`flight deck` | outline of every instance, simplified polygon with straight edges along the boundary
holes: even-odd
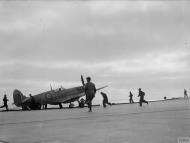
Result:
[[[137,103],[133,104],[125,104],[108,106],[104,108],[100,106],[93,107],[92,112],[88,112],[87,108],[60,109],[44,110],[24,111],[12,112],[14,111],[4,112],[0,112],[0,143],[49,143],[85,143],[83,142],[92,143],[135,143],[139,142],[144,143],[150,142],[151,143],[177,143],[180,137],[190,137],[190,104],[189,100],[179,99],[177,100],[171,100],[156,102],[151,102],[147,105],[145,104],[141,108]]]

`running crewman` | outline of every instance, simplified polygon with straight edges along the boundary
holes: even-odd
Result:
[[[106,104],[111,105],[112,105],[109,101],[108,103],[108,99],[106,93],[101,92],[101,94],[103,98],[103,106],[105,109],[106,105]]]
[[[88,104],[89,112],[93,111],[92,110],[92,101],[95,96],[96,92],[96,88],[94,83],[91,82],[91,78],[89,77],[86,78],[87,82],[85,86],[85,89],[86,99],[85,103]]]
[[[144,98],[145,94],[146,93],[142,91],[140,87],[139,89],[139,93],[138,97],[140,97],[139,104],[141,107],[143,102],[148,104],[148,103]]]
[[[6,108],[7,112],[9,110],[8,107],[7,102],[10,100],[7,99],[7,95],[5,94],[3,99],[4,105],[0,107],[1,108],[7,107]]]

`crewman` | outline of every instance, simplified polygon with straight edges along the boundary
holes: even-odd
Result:
[[[87,82],[85,86],[85,90],[86,98],[85,104],[87,104],[89,109],[89,112],[92,112],[92,101],[95,96],[96,92],[96,88],[94,83],[91,82],[91,78],[89,77],[86,78]]]
[[[85,103],[85,101],[82,97],[79,102],[78,100],[79,106],[81,108],[83,108]]]
[[[138,97],[140,97],[139,104],[141,107],[143,102],[148,104],[148,103],[144,98],[145,94],[146,93],[142,91],[140,87],[139,89],[139,93]]]
[[[133,99],[133,95],[130,90],[129,94],[130,100],[129,98],[129,103],[134,103]]]
[[[188,90],[184,89],[184,98],[186,99],[187,98],[188,99],[187,91]]]
[[[35,100],[33,96],[31,95],[33,94],[29,94],[31,101],[31,108],[34,109],[36,108]]]
[[[103,98],[103,106],[105,109],[106,105],[107,104],[111,106],[112,104],[109,102],[108,101],[107,94],[103,92],[101,92],[101,94]]]
[[[6,107],[6,111],[10,110],[8,108],[7,101],[10,101],[7,99],[7,95],[5,94],[3,99],[4,105],[0,107],[1,108],[2,108]]]

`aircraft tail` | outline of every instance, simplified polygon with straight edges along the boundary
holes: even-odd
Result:
[[[20,91],[16,89],[15,89],[13,93],[13,96],[14,104],[19,107],[22,106],[22,101],[27,97],[25,96],[20,92],[22,91]]]

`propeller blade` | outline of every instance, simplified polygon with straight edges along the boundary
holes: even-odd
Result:
[[[85,85],[84,80],[82,74],[81,76],[81,80],[83,87]]]
[[[102,87],[101,87],[95,90],[97,91],[102,89],[108,87],[107,85]]]
[[[53,90],[51,84],[50,85],[50,90],[52,91]]]

